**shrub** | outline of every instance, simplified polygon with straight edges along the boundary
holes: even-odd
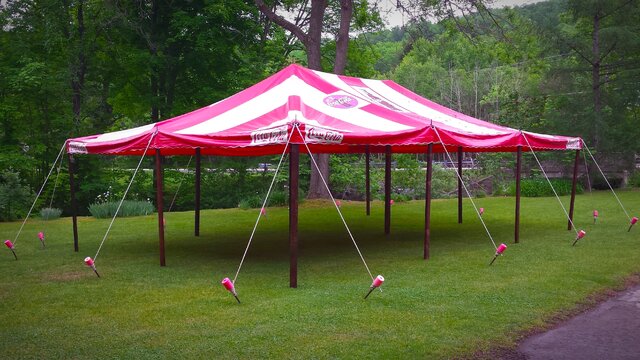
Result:
[[[288,194],[283,191],[277,191],[271,193],[270,198],[268,204],[270,206],[284,206],[288,204]]]
[[[261,207],[264,200],[264,199],[257,195],[253,195],[243,199],[239,202],[238,207],[245,210],[248,209],[257,208]]]
[[[47,208],[49,207],[41,209],[40,213],[43,220],[51,220],[59,218],[62,212],[62,210],[61,209],[53,208]]]
[[[535,197],[554,196],[553,190],[549,185],[546,179],[542,178],[537,178],[533,179],[521,179],[521,195],[525,197]],[[572,179],[550,179],[551,183],[559,196],[568,195],[571,193],[572,185]],[[512,182],[508,191],[509,195],[515,195],[515,182]],[[582,185],[578,183],[576,189],[576,193],[580,194],[584,191]]]
[[[27,185],[24,185],[18,173],[13,171],[11,168],[0,173],[0,221],[9,221],[23,218],[27,213],[33,197],[33,193]]]
[[[392,194],[392,199],[396,202],[401,202],[408,201],[412,200],[412,197],[408,195],[404,194]]]
[[[119,217],[125,217],[147,215],[155,212],[154,206],[148,201],[125,200],[122,205],[118,214]],[[111,201],[107,202],[90,204],[89,211],[93,217],[100,218],[108,218],[113,217],[119,204],[119,201]]]
[[[609,190],[609,186],[605,180],[601,175],[594,177],[592,184],[592,188],[598,190]],[[609,183],[614,189],[619,188],[622,186],[623,180],[621,177],[609,177],[611,178],[607,178],[607,179]]]
[[[634,172],[630,178],[629,179],[629,186],[636,187],[640,187],[640,172]]]

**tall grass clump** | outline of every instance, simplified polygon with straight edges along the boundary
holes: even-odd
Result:
[[[155,212],[155,208],[149,201],[125,200],[122,205],[118,214],[118,217],[125,217],[147,215]],[[89,211],[94,218],[109,218],[113,217],[118,207],[119,203],[118,201],[111,201],[107,202],[90,204]]]
[[[61,216],[62,210],[57,208],[50,208],[48,207],[46,208],[41,209],[40,214],[42,219],[45,220],[50,220],[57,219]]]

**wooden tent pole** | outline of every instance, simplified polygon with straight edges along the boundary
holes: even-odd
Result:
[[[69,179],[71,202],[71,210],[73,229],[74,249],[75,253],[79,251],[78,235],[77,220],[77,204],[75,191],[76,191],[74,170],[75,160],[72,154],[68,154],[68,163]]]
[[[391,206],[391,163],[392,157],[391,146],[387,145],[385,148],[385,203],[384,226],[384,231],[387,236],[390,232],[390,228]]]
[[[162,160],[161,156],[160,149],[156,149],[155,159],[156,165],[156,199],[158,219],[159,240],[159,244],[160,266],[166,266],[165,255],[164,228],[163,201],[163,177]]]
[[[424,260],[429,259],[430,255],[430,217],[431,213],[432,181],[432,171],[433,149],[433,145],[431,142],[427,147],[427,167],[425,185],[425,221],[424,244]]]
[[[194,231],[194,235],[199,237],[200,233],[200,211],[201,189],[201,149],[196,147],[195,154],[195,208]]]
[[[577,176],[579,164],[580,156],[580,150],[576,150],[574,165],[572,184],[571,198],[570,203],[569,218],[567,228],[568,226],[568,230],[572,230],[572,225],[574,210],[575,197],[576,193],[577,180]]]
[[[463,153],[463,149],[460,145],[460,147],[458,147],[458,175],[459,173],[458,182],[458,223],[462,224],[463,220],[462,213],[463,209],[463,205],[462,182],[462,169]]]
[[[516,167],[515,192],[515,220],[514,239],[514,243],[519,243],[520,223],[520,214],[521,192],[521,179],[522,157],[522,146],[517,146]]]
[[[289,234],[290,256],[290,288],[297,288],[297,273],[298,251],[298,200],[299,178],[299,144],[291,144],[290,152],[289,169]]]
[[[366,187],[365,191],[366,211],[366,215],[369,216],[370,214],[370,203],[371,199],[370,186],[370,149],[369,145],[365,145],[365,187]]]

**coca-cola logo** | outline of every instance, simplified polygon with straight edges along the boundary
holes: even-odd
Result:
[[[334,131],[320,128],[312,127],[308,127],[306,134],[306,139],[308,142],[323,143],[341,143],[344,137],[344,134]]]
[[[87,152],[86,146],[84,143],[76,142],[70,142],[68,152],[71,154],[86,154]]]
[[[567,141],[566,149],[572,149],[577,150],[581,149],[581,139],[572,139]]]
[[[261,130],[255,131],[251,133],[251,144],[255,145],[264,144],[277,143],[281,143],[286,142],[287,137],[288,133],[287,130],[287,126],[281,126],[279,127],[265,130]]]
[[[340,109],[347,109],[355,107],[358,105],[357,99],[348,95],[330,95],[325,97],[323,101],[328,106]]]

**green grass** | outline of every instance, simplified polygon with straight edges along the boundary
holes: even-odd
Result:
[[[28,223],[16,245],[19,262],[3,247],[0,258],[0,358],[336,358],[441,358],[469,355],[497,344],[512,346],[518,334],[544,324],[554,314],[572,309],[589,295],[621,284],[626,276],[640,271],[640,227],[627,234],[627,220],[610,193],[602,192],[577,197],[575,223],[587,231],[587,237],[575,247],[570,247],[575,234],[566,230],[566,220],[555,198],[525,198],[522,202],[521,244],[513,244],[513,198],[483,198],[476,201],[485,211],[484,218],[496,241],[509,244],[507,251],[491,268],[487,265],[495,251],[465,199],[465,223],[457,225],[456,200],[438,200],[433,203],[431,260],[422,261],[423,201],[396,203],[393,207],[391,236],[383,236],[383,205],[373,202],[371,217],[365,217],[363,203],[342,202],[345,216],[373,272],[385,276],[384,292],[374,292],[366,302],[362,298],[371,282],[334,209],[308,200],[300,210],[299,289],[289,289],[287,208],[269,208],[267,219],[261,223],[236,285],[242,304],[238,305],[220,284],[220,280],[235,273],[258,210],[213,210],[202,212],[202,237],[193,237],[192,212],[166,214],[167,268],[158,265],[157,221],[154,216],[118,219],[95,264],[103,277],[99,280],[83,263],[83,257],[94,255],[110,220],[79,219],[80,253],[72,252],[71,222],[66,218],[46,222],[35,220]],[[619,194],[626,206],[633,211],[640,209],[640,192],[623,191]],[[13,239],[20,223],[0,223],[1,239]],[[41,251],[37,231],[46,232],[47,248]],[[600,213],[599,223],[593,226],[591,212],[596,207]]]

